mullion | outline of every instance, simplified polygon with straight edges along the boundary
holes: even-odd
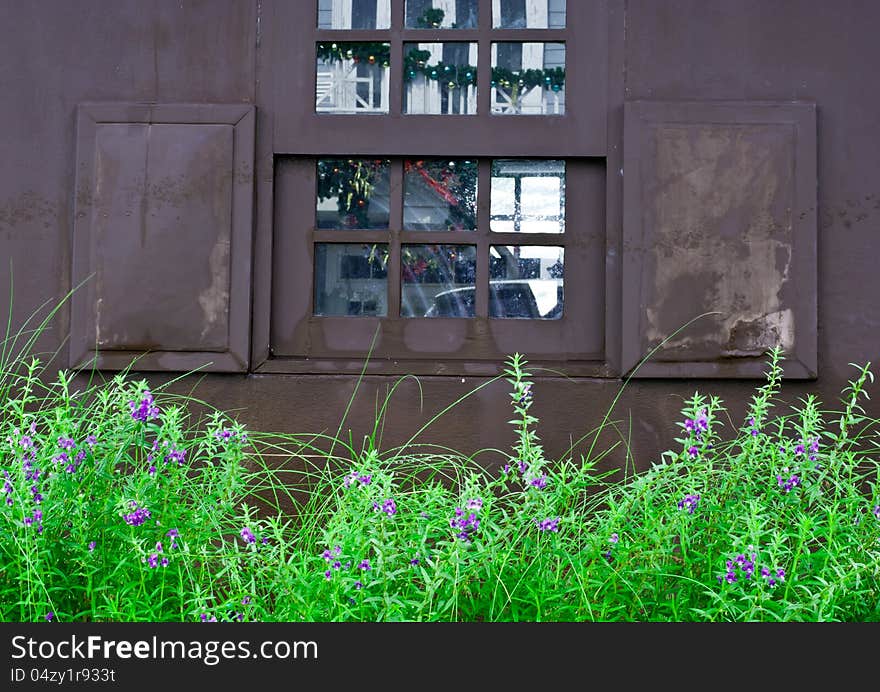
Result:
[[[404,158],[394,158],[392,162],[390,173],[389,194],[389,220],[390,228],[389,257],[388,265],[391,270],[387,272],[388,318],[398,318],[400,314],[402,268],[401,263],[401,240],[403,224],[404,184],[403,168],[404,164]]]
[[[489,265],[489,229],[491,214],[491,159],[478,159],[477,208],[477,259],[475,281],[475,317],[488,317],[489,285],[488,281]],[[480,14],[480,21],[483,21]]]

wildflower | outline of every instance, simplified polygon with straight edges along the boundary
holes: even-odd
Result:
[[[337,560],[333,562],[331,566],[334,570],[338,570],[342,568],[342,563],[338,560]]]
[[[165,463],[177,462],[178,466],[184,465],[185,461],[186,451],[181,449],[181,450],[172,449],[165,458]]]
[[[144,422],[159,417],[159,411],[158,407],[154,405],[154,399],[149,390],[145,390],[140,401],[141,402],[129,401],[129,406],[133,420]]]
[[[229,429],[225,429],[215,432],[215,437],[223,441],[227,441],[234,436],[234,432]]]
[[[354,587],[357,591],[358,590],[362,589],[364,585],[363,584],[361,581],[357,581],[354,583]]]
[[[419,565],[421,560],[417,557],[415,557],[410,560],[410,565],[415,566]]]
[[[604,553],[603,557],[609,562],[611,562],[613,557],[611,550],[610,550],[605,553]]]
[[[134,511],[123,515],[124,521],[131,526],[141,526],[151,515],[150,510],[144,507],[138,507],[137,503],[131,501],[130,508]]]
[[[88,550],[89,552],[93,552],[95,550],[96,546],[96,541],[91,541],[88,545]]]
[[[757,426],[756,421],[754,417],[750,417],[748,421],[750,428],[750,433],[752,436],[756,436],[759,434],[759,430]]]
[[[777,475],[777,480],[778,486],[783,488],[783,493],[788,493],[794,488],[800,485],[801,481],[798,475],[794,474],[784,481],[782,475]]]
[[[478,510],[482,508],[483,502],[481,498],[474,498],[469,500],[468,500],[465,506],[467,509],[471,509]]]
[[[816,461],[818,457],[819,445],[819,437],[810,438],[810,442],[809,449],[810,453],[809,458],[812,461]]]
[[[547,478],[546,474],[542,474],[540,477],[532,478],[528,484],[539,489],[545,489],[547,484]]]
[[[502,468],[502,472],[505,474],[509,473],[510,469],[510,465],[509,464],[505,464]]]
[[[54,612],[53,611],[49,611],[45,616],[46,621],[51,622],[52,622],[55,616]]]
[[[324,573],[324,575],[327,580],[331,580],[332,578],[332,571],[330,570],[326,570]]]
[[[360,483],[361,486],[365,486],[371,484],[372,476],[369,474],[359,474],[353,471],[344,478],[344,487],[349,487],[356,483]]]
[[[523,388],[519,397],[518,402],[519,405],[522,405],[532,399],[531,383],[527,383]]]
[[[880,519],[880,504],[874,506],[873,513],[876,518]]]
[[[201,613],[200,618],[201,622],[217,622],[217,620],[215,616],[210,616],[206,613]]]
[[[687,509],[689,514],[693,514],[696,507],[700,499],[700,494],[689,494],[677,503],[678,509]]]
[[[256,543],[256,538],[252,531],[247,527],[243,527],[240,532],[241,538],[247,543]]]
[[[529,465],[527,461],[522,460],[518,462],[518,468],[521,474],[525,474],[528,469]]]
[[[157,542],[155,546],[156,553],[157,552],[163,552],[163,547],[161,542]]]
[[[72,438],[61,436],[60,435],[57,441],[58,447],[66,450],[70,450],[76,447],[76,443]]]
[[[322,556],[325,560],[329,562],[332,558],[331,551],[328,549],[322,553]]]
[[[158,564],[158,555],[155,553],[150,554],[150,555],[148,559],[148,563],[150,568],[156,568]]]
[[[32,438],[30,436],[24,435],[19,441],[20,446],[24,449],[31,449],[34,445]]]
[[[388,516],[393,516],[397,511],[396,504],[394,500],[389,498],[384,501],[381,510]]]
[[[85,439],[85,443],[90,447],[94,447],[97,443],[97,439],[95,435],[93,434],[89,434]]]
[[[368,559],[364,559],[358,564],[358,568],[364,571],[368,571],[371,570],[371,566]]]
[[[615,532],[610,535],[609,540],[610,543],[614,544],[618,543],[619,539],[619,535]]]
[[[794,455],[796,456],[800,456],[804,454],[805,453],[805,449],[804,445],[799,443],[795,446],[794,451]]]
[[[459,539],[466,542],[470,542],[470,537],[479,527],[480,522],[475,513],[471,512],[466,518],[464,515],[464,510],[460,507],[455,508],[455,517],[450,520],[450,526],[458,531],[456,535]]]
[[[691,446],[688,450],[688,455],[692,458],[696,458],[698,455],[699,451],[697,447],[695,446]]]
[[[545,531],[558,532],[558,524],[561,518],[557,517],[553,519],[547,518],[539,521],[537,519],[536,522],[539,531]]]
[[[250,604],[251,600],[250,596],[245,596],[242,600],[242,605],[246,605]]]

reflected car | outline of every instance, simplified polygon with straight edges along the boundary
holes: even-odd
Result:
[[[489,316],[499,318],[549,319],[557,319],[562,316],[563,306],[563,279],[542,280],[533,279],[489,281]],[[431,305],[425,313],[425,317],[468,317],[474,315],[475,287],[463,287],[440,292],[434,297]]]

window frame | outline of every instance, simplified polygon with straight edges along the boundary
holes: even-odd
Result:
[[[392,2],[392,28],[379,30],[317,29],[317,2],[294,3],[266,0],[261,9],[257,62],[258,145],[257,226],[255,235],[252,364],[257,373],[345,373],[465,375],[498,375],[505,354],[517,350],[528,353],[535,366],[564,370],[569,376],[618,377],[616,350],[619,341],[619,273],[620,128],[616,112],[622,110],[623,0],[568,3],[565,29],[492,29],[491,2],[480,2],[478,29],[405,29],[403,0]],[[294,243],[282,220],[305,209],[314,217],[314,198],[302,208],[303,194],[290,194],[299,182],[313,195],[303,167],[298,174],[279,173],[279,162],[362,156],[392,158],[448,156],[478,158],[481,162],[479,189],[488,193],[490,159],[511,158],[564,159],[568,162],[604,162],[603,180],[588,200],[602,213],[587,244],[600,244],[599,273],[591,287],[601,333],[589,335],[600,347],[578,351],[578,336],[563,339],[546,333],[544,325],[568,323],[572,327],[588,315],[577,303],[590,304],[588,291],[565,286],[565,320],[526,320],[487,318],[422,318],[322,317],[322,330],[296,328],[294,318],[306,306],[311,315],[313,297],[296,299],[284,258],[307,257],[309,286],[313,285],[314,228]],[[390,114],[351,115],[314,113],[316,43],[329,40],[388,41],[391,45]],[[491,43],[499,41],[565,42],[566,46],[566,109],[563,115],[498,115],[490,113]],[[403,42],[478,42],[478,95],[476,115],[403,114],[401,65]],[[486,193],[478,204],[485,207],[478,231],[467,233],[487,249],[478,253],[477,282],[488,284],[488,245],[560,245],[559,234],[501,233],[488,231],[489,197]],[[573,195],[567,183],[566,210],[566,274],[577,276],[578,229],[578,204],[587,205],[587,195]],[[404,242],[443,244],[445,231],[407,232]],[[399,296],[399,256],[389,258],[389,302]],[[431,348],[443,335],[468,345],[466,350],[447,354]],[[279,338],[306,346],[295,353],[278,351]],[[348,341],[352,349],[318,349],[336,337]],[[331,231],[335,242],[347,242],[360,232]],[[375,342],[377,320],[395,324]],[[297,27],[297,40],[292,41],[286,27]],[[392,194],[402,195],[401,185],[392,183]],[[456,242],[463,242],[464,232],[453,232]],[[479,301],[487,302],[488,287]]]

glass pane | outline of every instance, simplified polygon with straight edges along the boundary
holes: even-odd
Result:
[[[473,317],[475,300],[476,247],[470,245],[403,245],[401,253],[401,317]]]
[[[563,233],[565,226],[565,160],[500,159],[492,162],[491,179],[490,230],[497,232],[547,233]]]
[[[335,42],[317,44],[315,112],[342,114],[376,114],[389,113],[389,86],[390,44],[381,42]]]
[[[556,29],[565,27],[566,19],[566,0],[494,0],[493,5],[493,28],[545,28]]]
[[[384,229],[389,227],[390,161],[379,159],[319,159],[317,165],[316,225],[318,229]]]
[[[406,230],[472,230],[476,229],[476,201],[478,169],[476,160],[454,159],[405,160],[403,225]]]
[[[387,316],[387,268],[388,246],[384,244],[341,244],[319,243],[315,245],[315,298],[314,311],[316,315]]]
[[[404,43],[404,80],[403,111],[408,114],[475,114],[477,104],[476,73],[477,59],[477,42],[446,42],[442,43]]]
[[[490,284],[489,289],[489,316],[496,318],[515,318],[556,319],[561,317],[563,312],[563,280],[564,266],[563,262],[564,248],[556,246],[491,246],[489,261]]]
[[[496,42],[491,45],[492,65],[491,100],[491,113],[506,115],[560,115],[565,113],[565,44],[560,42],[555,43],[533,42]]]
[[[406,27],[420,29],[465,29],[477,27],[478,11],[478,0],[406,0]]]
[[[390,29],[390,0],[336,0],[318,0],[318,29]]]

